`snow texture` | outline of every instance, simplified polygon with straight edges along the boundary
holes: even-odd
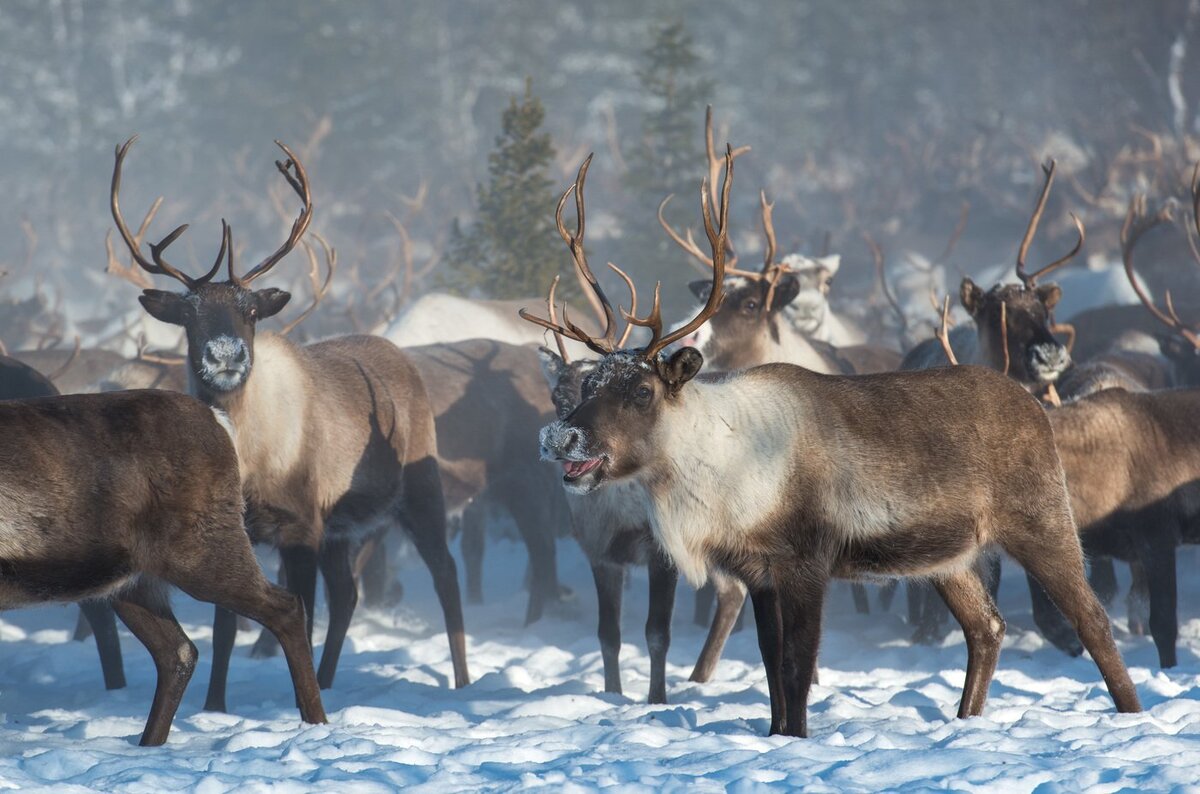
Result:
[[[591,577],[581,551],[567,540],[558,546],[562,578],[576,589],[577,598],[532,628],[522,628],[524,553],[518,545],[501,540],[488,548],[485,588],[491,603],[467,608],[470,664],[477,681],[462,691],[448,688],[451,663],[428,573],[417,563],[402,570],[406,600],[393,611],[359,609],[333,690],[323,693],[331,724],[305,727],[298,720],[283,659],[257,660],[247,657],[254,633],[240,632],[230,675],[230,715],[201,712],[211,657],[210,608],[175,595],[181,619],[202,658],[165,747],[136,747],[153,688],[153,670],[146,652],[121,630],[130,687],[105,693],[92,644],[69,641],[75,608],[22,609],[0,615],[5,662],[0,677],[0,787],[61,792],[271,792],[480,791],[527,789],[653,791],[849,790],[1098,791],[1192,789],[1200,779],[1200,621],[1194,606],[1200,586],[1192,577],[1183,582],[1180,667],[1160,672],[1151,640],[1126,634],[1123,599],[1118,598],[1115,632],[1147,711],[1140,715],[1118,715],[1090,659],[1068,659],[1033,633],[1024,579],[1015,565],[1007,562],[1000,601],[1010,627],[984,718],[954,720],[966,656],[961,634],[954,631],[940,648],[912,646],[902,617],[902,592],[890,613],[854,614],[846,585],[838,583],[828,602],[819,678],[810,703],[810,740],[768,737],[768,699],[752,625],[733,635],[712,683],[701,685],[686,682],[705,633],[691,623],[691,591],[681,586],[668,669],[669,706],[646,706],[649,668],[641,630],[646,608],[645,570],[634,570],[626,598],[622,655],[625,695],[604,694]],[[1180,571],[1194,571],[1200,556],[1190,547],[1180,554]],[[316,637],[324,637],[324,614],[319,614]]]

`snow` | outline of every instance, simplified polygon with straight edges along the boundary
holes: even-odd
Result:
[[[149,656],[122,630],[129,688],[105,693],[93,646],[69,641],[76,610],[56,607],[0,613],[5,663],[0,675],[0,787],[61,792],[391,791],[403,786],[419,791],[542,789],[579,792],[607,786],[625,790],[750,791],[772,785],[793,791],[936,789],[1034,791],[1196,788],[1200,778],[1200,617],[1192,608],[1200,582],[1183,581],[1180,668],[1160,672],[1152,642],[1125,632],[1123,598],[1117,599],[1115,631],[1147,712],[1118,716],[1091,660],[1068,659],[1033,632],[1023,575],[1008,562],[1000,596],[1009,631],[984,718],[954,719],[966,659],[961,634],[954,631],[940,647],[912,646],[900,594],[890,613],[856,615],[845,585],[838,583],[828,602],[818,684],[810,701],[810,739],[767,737],[768,700],[752,625],[732,636],[713,681],[703,686],[686,682],[705,632],[691,623],[691,591],[681,586],[668,668],[669,706],[645,705],[650,668],[641,633],[646,611],[646,571],[633,570],[623,618],[623,695],[604,694],[590,571],[570,540],[559,544],[560,573],[577,597],[531,628],[522,628],[524,551],[507,540],[490,544],[485,571],[486,606],[467,606],[468,652],[475,683],[463,690],[449,690],[449,654],[429,576],[417,562],[400,571],[406,598],[395,610],[359,609],[333,690],[323,693],[331,724],[311,727],[299,723],[283,659],[255,660],[247,655],[256,632],[240,632],[230,675],[230,715],[201,712],[209,670],[211,608],[176,595],[181,622],[200,648],[201,660],[165,748],[136,747],[154,685]],[[1200,554],[1188,547],[1180,555],[1179,570],[1196,570]]]

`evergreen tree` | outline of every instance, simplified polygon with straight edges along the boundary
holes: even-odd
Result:
[[[684,256],[665,236],[655,220],[655,213],[661,200],[670,193],[678,197],[667,209],[668,219],[679,228],[695,224],[697,213],[695,197],[700,180],[706,173],[703,139],[704,108],[712,98],[714,82],[699,73],[700,59],[682,21],[676,21],[659,28],[652,43],[643,53],[643,65],[637,74],[643,88],[650,100],[649,109],[643,116],[641,137],[625,179],[636,209],[629,214],[624,260],[631,262],[645,263],[658,270],[654,277],[677,281],[684,265],[680,261]]]
[[[501,134],[495,139],[495,150],[488,156],[489,183],[477,187],[478,219],[472,228],[465,230],[455,221],[450,244],[451,257],[443,276],[443,285],[464,294],[500,298],[515,298],[543,294],[562,264],[565,252],[552,220],[557,198],[547,172],[555,154],[550,134],[540,131],[545,112],[540,100],[532,94],[532,80],[527,78],[524,96],[520,101],[514,96],[501,116]],[[563,279],[562,294],[570,294],[574,281]]]

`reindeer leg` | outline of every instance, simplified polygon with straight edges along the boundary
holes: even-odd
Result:
[[[465,631],[456,564],[449,550],[440,477],[436,461],[428,458],[418,462],[406,464],[403,470],[403,496],[399,508],[399,519],[408,531],[420,555],[431,572],[436,592],[443,611],[453,664],[455,687],[460,688],[470,684],[466,655]]]
[[[126,686],[122,657],[113,608],[107,601],[93,601],[80,602],[80,613],[85,619],[95,637],[106,690],[122,689]]]
[[[788,726],[786,715],[786,694],[782,681],[782,654],[781,635],[783,630],[778,597],[775,591],[770,589],[762,589],[750,592],[757,628],[759,645],[765,668],[771,707],[771,720],[769,735],[783,734],[787,732]]]
[[[140,741],[141,746],[158,746],[165,742],[182,697],[193,673],[198,656],[197,651],[173,616],[162,587],[157,582],[142,580],[113,599],[113,607],[121,620],[146,648],[154,660],[157,672],[157,684],[149,716]]]
[[[895,579],[887,580],[880,588],[879,595],[879,602],[881,610],[885,612],[889,612],[898,587],[899,581]]]
[[[1086,649],[1096,663],[1118,710],[1122,712],[1139,712],[1141,708],[1137,693],[1112,637],[1109,619],[1086,580],[1082,553],[1073,523],[1068,518],[1059,526],[1032,526],[1003,546],[1044,587],[1048,595],[1072,624]]]
[[[1136,554],[1135,559],[1130,562],[1131,580],[1129,589],[1126,595],[1127,623],[1130,633],[1139,636],[1146,636],[1149,632],[1148,628],[1149,620],[1149,587],[1145,567]]]
[[[709,625],[716,591],[711,581],[706,583],[695,592],[693,621],[696,625],[704,627]]]
[[[1136,548],[1145,570],[1145,578],[1149,591],[1149,629],[1157,649],[1161,668],[1173,668],[1177,662],[1176,646],[1178,630],[1175,533],[1170,525],[1160,523],[1152,537],[1142,536]]]
[[[204,707],[206,711],[227,712],[226,694],[228,670],[237,632],[237,615],[229,610],[215,605],[214,612],[212,649],[213,658],[208,691]]]
[[[852,582],[851,587],[852,597],[854,602],[856,613],[865,615],[870,613],[869,599],[865,588],[860,582]]]
[[[387,551],[382,531],[367,539],[355,556],[354,577],[362,583],[362,600],[365,605],[372,607],[393,606],[400,601],[396,596],[396,587],[392,580]]]
[[[665,665],[671,639],[671,621],[673,615],[678,572],[674,565],[656,548],[652,548],[649,561],[649,607],[645,631],[650,658],[650,673],[649,704],[666,704]]]
[[[285,586],[287,590],[299,596],[304,601],[307,619],[307,634],[311,648],[313,629],[313,620],[319,552],[315,547],[304,544],[292,544],[280,548],[281,565],[279,577],[281,585]],[[262,631],[251,649],[251,658],[269,658],[274,656],[280,648],[272,632]]]
[[[1074,657],[1082,653],[1083,647],[1074,629],[1063,615],[1053,603],[1037,580],[1027,573],[1027,577],[1034,621],[1042,635],[1054,645],[1068,655]]]
[[[983,583],[975,570],[964,570],[942,576],[934,580],[934,586],[963,630],[967,648],[966,679],[958,713],[959,718],[981,715],[998,660],[1005,627],[1005,623]]]
[[[1113,558],[1106,556],[1097,556],[1089,558],[1089,582],[1101,603],[1106,608],[1110,607],[1116,596],[1119,588],[1116,577]]]
[[[541,619],[546,604],[556,602],[560,596],[557,575],[555,525],[548,517],[546,508],[547,495],[534,489],[501,485],[509,495],[508,506],[529,553],[530,588],[525,621],[526,627]]]
[[[782,632],[782,671],[781,676],[785,702],[785,734],[802,738],[807,736],[807,703],[810,689],[816,673],[820,638],[822,606],[827,583],[812,572],[778,575],[772,572],[780,589],[778,607]]]
[[[81,608],[77,616],[76,626],[72,636],[72,641],[81,642],[93,636],[93,630],[91,625]]]
[[[461,548],[466,570],[467,592],[467,603],[472,604],[479,604],[483,603],[482,590],[482,567],[485,549],[485,528],[484,511],[478,507],[478,499],[468,504],[457,519],[461,529]]]
[[[357,588],[352,569],[349,543],[341,539],[333,540],[327,538],[321,550],[320,561],[321,572],[327,585],[329,622],[317,677],[320,689],[328,689],[332,686],[339,658],[358,600]]]
[[[605,677],[605,692],[618,694],[622,693],[619,659],[621,640],[620,622],[625,574],[625,566],[597,560],[591,567],[597,593],[598,611],[598,638],[600,643]]]
[[[735,622],[740,618],[746,597],[746,589],[737,579],[718,573],[711,573],[711,580],[717,592],[717,609],[704,645],[689,680],[695,682],[703,683],[710,680]]]

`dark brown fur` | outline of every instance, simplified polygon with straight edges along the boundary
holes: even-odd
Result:
[[[162,392],[133,391],[101,395],[78,395],[0,404],[0,605],[7,607],[49,601],[112,597],[117,614],[153,655],[158,671],[158,686],[141,744],[163,744],[196,661],[196,650],[174,620],[162,583],[173,584],[196,598],[245,615],[266,625],[283,642],[303,720],[316,723],[325,721],[304,628],[302,601],[264,580],[243,527],[238,459],[232,441],[208,408],[187,396]]]
[[[1200,428],[1195,421],[1200,412],[1200,391],[1184,389],[1137,393],[1112,388],[1049,412],[1066,476],[1073,509],[1084,548],[1091,555],[1105,555],[1139,565],[1146,574],[1150,599],[1150,628],[1163,668],[1176,665],[1177,603],[1175,549],[1180,543],[1196,539],[1195,525],[1200,516]],[[1035,614],[1049,605],[1035,603]]]
[[[786,365],[768,365],[732,375],[715,384],[687,384],[700,369],[700,355],[687,349],[651,364],[626,351],[606,358],[596,379],[585,384],[585,402],[563,422],[543,429],[544,454],[571,461],[600,461],[598,467],[570,481],[575,488],[592,489],[613,478],[636,476],[651,490],[656,512],[655,534],[685,574],[703,576],[704,566],[716,566],[742,580],[751,592],[772,699],[772,732],[806,735],[806,701],[817,655],[822,601],[829,577],[875,575],[931,577],[967,635],[969,665],[959,716],[981,714],[999,650],[1004,623],[970,563],[986,544],[997,543],[1038,579],[1068,616],[1096,661],[1120,711],[1140,711],[1137,695],[1111,637],[1108,618],[1088,586],[1064,480],[1046,413],[1018,384],[987,369],[972,367],[855,377],[824,376]],[[740,477],[782,483],[786,493],[760,520],[749,518],[732,490]],[[755,438],[777,451],[755,465]],[[693,511],[706,512],[717,526],[694,528]],[[701,448],[718,450],[693,461]]]

